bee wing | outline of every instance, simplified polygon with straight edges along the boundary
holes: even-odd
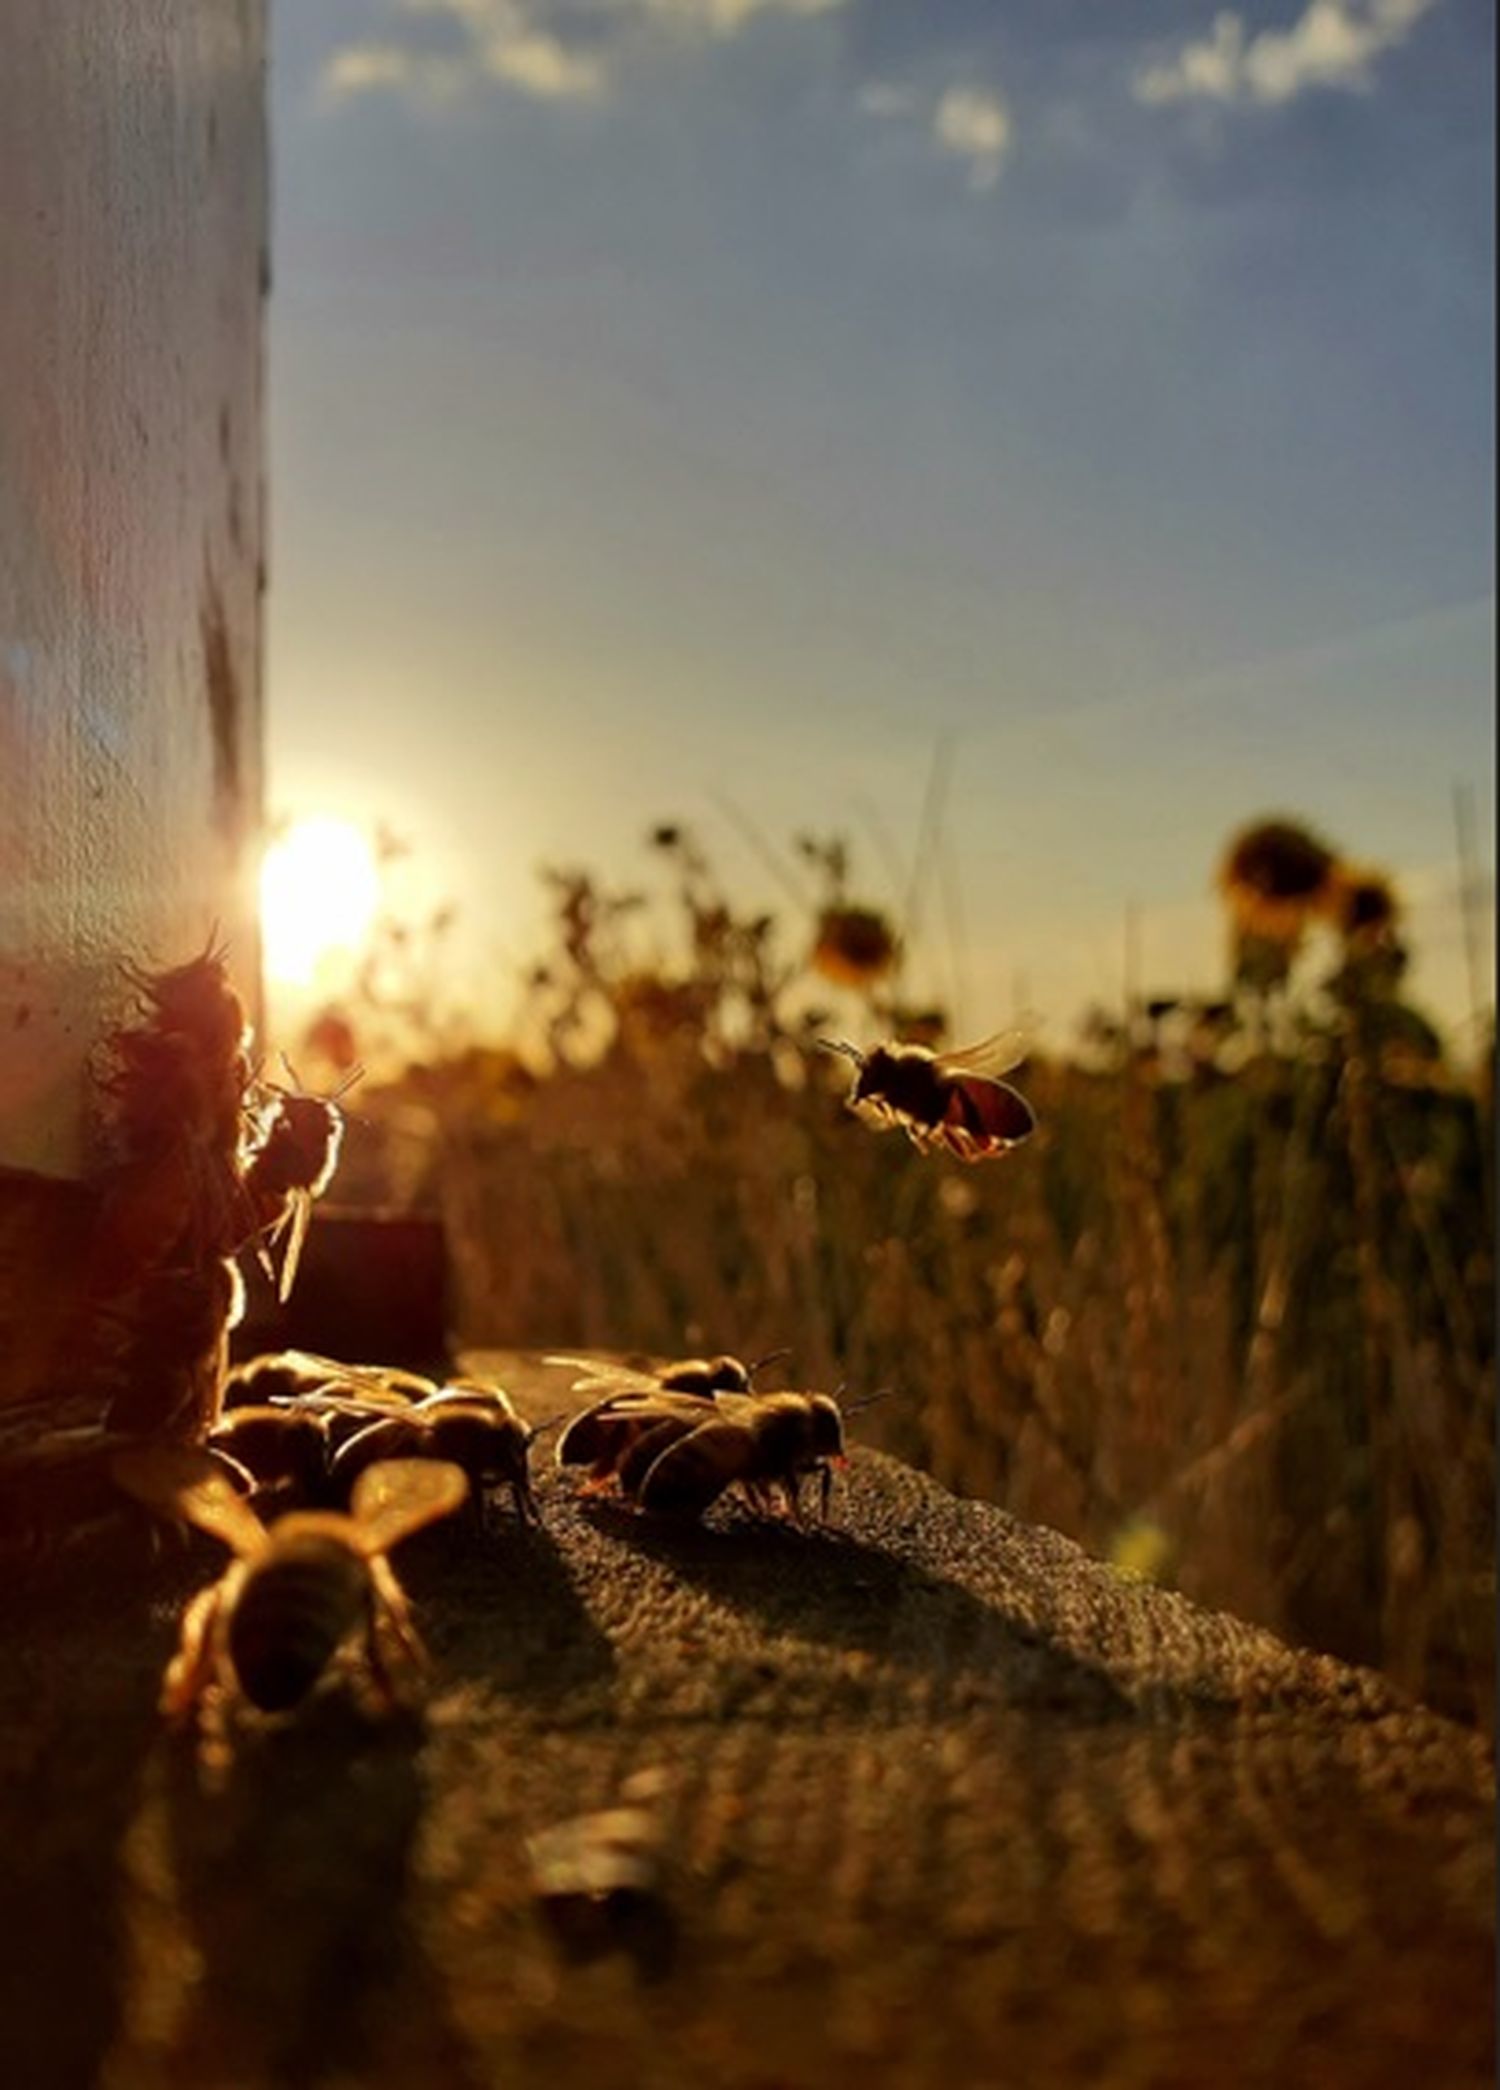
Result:
[[[1018,1028],[995,1033],[971,1046],[955,1048],[935,1055],[934,1064],[940,1073],[949,1076],[978,1075],[994,1079],[1011,1071],[1029,1055],[1031,1044],[1029,1036]]]
[[[664,1514],[699,1515],[730,1485],[745,1472],[754,1455],[755,1435],[745,1423],[718,1418],[701,1424],[669,1446],[658,1457],[641,1482],[636,1498],[643,1509]]]
[[[313,1194],[309,1189],[299,1187],[290,1192],[287,1214],[276,1230],[285,1232],[286,1237],[277,1284],[277,1302],[284,1304],[290,1296],[309,1226],[313,1203]]]
[[[329,1462],[328,1470],[330,1479],[337,1482],[352,1474],[358,1474],[377,1460],[413,1459],[421,1455],[423,1438],[421,1428],[403,1416],[388,1416],[373,1422],[350,1437],[339,1447]]]
[[[221,1461],[195,1446],[164,1444],[136,1444],[116,1452],[109,1463],[112,1477],[119,1486],[166,1521],[191,1524],[217,1538],[239,1557],[251,1557],[266,1545],[265,1528],[237,1492]]]
[[[1035,1115],[1023,1096],[1007,1083],[984,1076],[963,1076],[952,1079],[946,1096],[942,1121],[933,1130],[933,1136],[963,1160],[984,1159],[1026,1139],[1035,1128]]]
[[[659,1383],[654,1377],[625,1366],[616,1367],[601,1365],[598,1359],[549,1354],[542,1359],[548,1366],[571,1367],[584,1374],[572,1382],[571,1391],[582,1394],[636,1391],[647,1392],[659,1390]]]
[[[684,1418],[696,1423],[704,1415],[706,1404],[702,1396],[665,1391],[651,1382],[646,1387],[613,1393],[575,1416],[563,1431],[556,1448],[556,1461],[561,1465],[592,1463],[609,1454],[622,1436],[667,1419]]]
[[[379,1367],[357,1365],[302,1351],[280,1353],[290,1366],[304,1373],[311,1383],[305,1391],[270,1397],[278,1405],[309,1407],[321,1412],[367,1413],[373,1415],[408,1412],[416,1403],[416,1396],[397,1389]],[[421,1380],[425,1398],[438,1391],[433,1381]]]
[[[352,1492],[351,1513],[359,1529],[359,1545],[367,1555],[388,1552],[399,1540],[451,1513],[468,1499],[469,1479],[458,1466],[442,1460],[399,1458],[379,1461],[360,1474]]]

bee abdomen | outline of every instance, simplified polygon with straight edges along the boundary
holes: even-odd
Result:
[[[230,1657],[245,1696],[263,1711],[281,1711],[296,1705],[309,1692],[343,1640],[366,1612],[369,1576],[362,1560],[348,1549],[323,1542],[275,1557],[257,1568],[245,1584],[230,1621],[228,1640]]]
[[[699,1515],[729,1486],[749,1473],[755,1461],[756,1445],[753,1432],[739,1423],[713,1420],[679,1438],[660,1454],[643,1478],[636,1497],[642,1508],[656,1513]]]

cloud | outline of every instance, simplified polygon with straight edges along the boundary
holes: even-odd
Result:
[[[734,38],[759,17],[807,19],[833,12],[848,0],[595,0],[570,5],[567,0],[395,0],[397,15],[407,18],[408,37],[360,42],[338,50],[323,70],[324,95],[336,102],[374,91],[399,92],[427,101],[449,100],[466,90],[496,82],[539,100],[586,102],[601,99],[610,84],[611,61],[623,44],[652,35],[713,41]],[[441,48],[432,47],[434,33],[444,40]]]
[[[1227,103],[1285,104],[1310,88],[1365,92],[1373,85],[1373,62],[1386,51],[1399,47],[1438,0],[1310,0],[1303,14],[1285,29],[1247,34],[1242,16],[1229,10],[1218,15],[1208,38],[1186,44],[1169,61],[1142,69],[1132,81],[1135,98],[1148,105],[1164,105],[1198,98]]]
[[[992,188],[998,180],[1001,164],[1011,142],[1012,129],[1009,114],[997,95],[985,89],[954,86],[943,92],[933,113],[932,132],[939,149],[967,161],[970,185],[980,192]]]
[[[862,88],[858,96],[858,104],[862,111],[878,118],[892,118],[908,116],[914,113],[914,98],[909,90],[876,81]]]
[[[857,104],[865,114],[881,120],[920,123],[940,152],[967,161],[970,187],[982,192],[994,187],[1012,140],[1012,122],[1006,105],[993,89],[953,84],[935,96],[918,93],[909,87],[873,81],[860,91]]]

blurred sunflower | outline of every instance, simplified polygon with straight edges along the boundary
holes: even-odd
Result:
[[[896,1003],[884,1013],[892,1036],[896,1042],[917,1045],[934,1051],[944,1043],[949,1027],[946,1012],[940,1007],[914,1007]]]
[[[810,963],[816,972],[836,985],[866,988],[887,976],[898,962],[899,943],[891,924],[880,911],[853,906],[838,905],[825,908],[819,917]]]
[[[1337,864],[1335,853],[1305,827],[1288,820],[1266,820],[1251,825],[1236,835],[1218,871],[1218,884],[1230,912],[1232,925],[1239,939],[1295,948],[1312,918],[1330,907]]]
[[[329,1006],[320,1011],[308,1024],[304,1033],[303,1048],[308,1054],[326,1061],[340,1074],[351,1072],[360,1057],[354,1027],[348,1016],[337,1007]]]
[[[1366,950],[1393,943],[1400,916],[1400,905],[1389,878],[1378,870],[1341,865],[1335,871],[1330,905],[1334,922],[1350,948]]]

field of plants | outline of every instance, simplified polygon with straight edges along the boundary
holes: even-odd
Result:
[[[1034,1137],[976,1167],[876,1133],[844,1106],[852,1071],[820,1038],[948,1044],[944,1011],[906,1004],[898,926],[854,896],[845,846],[805,837],[798,854],[817,899],[803,916],[744,915],[730,904],[692,833],[664,825],[650,839],[673,893],[666,909],[574,871],[547,874],[554,947],[532,974],[516,1040],[456,1046],[432,1027],[429,983],[446,925],[387,924],[356,993],[312,1023],[298,1064],[330,1076],[362,1059],[394,1070],[364,1082],[338,1201],[441,1212],[454,1258],[461,1342],[647,1353],[790,1351],[764,1382],[889,1393],[857,1418],[856,1436],[920,1464],[947,1484],[1063,1530],[1100,1555],[1304,1642],[1375,1666],[1445,1711],[1489,1722],[1494,1679],[1493,1080],[1459,1066],[1401,991],[1407,959],[1398,896],[1381,872],[1351,867],[1301,823],[1274,818],[1233,837],[1219,870],[1229,956],[1221,1001],[1150,1000],[1087,1018],[1070,1053],[1031,1053],[1010,1077],[1037,1113]]]

